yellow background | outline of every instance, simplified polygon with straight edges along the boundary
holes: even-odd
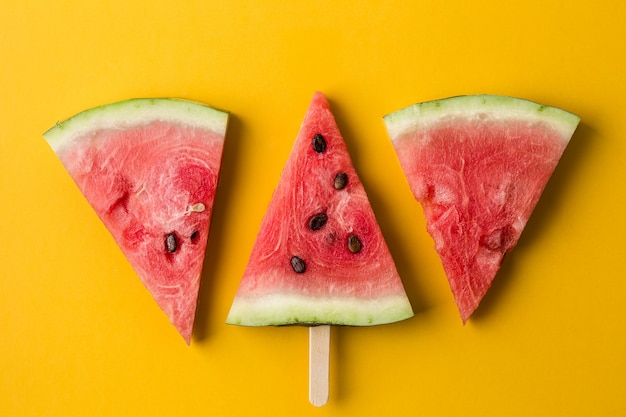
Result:
[[[340,416],[614,416],[626,414],[626,327],[623,320],[626,279],[623,272],[625,187],[626,3],[615,1],[370,1],[48,1],[5,1],[0,8],[0,368],[0,416]],[[223,324],[261,220],[312,95],[317,89],[327,94],[393,254],[416,315],[408,321],[374,328],[332,328],[330,400],[321,410],[310,405],[307,398],[308,334],[306,328],[244,328]],[[192,346],[188,348],[148,294],[40,134],[52,125],[86,108],[130,97],[175,96],[199,100],[232,112]],[[468,324],[463,328],[419,207],[410,193],[382,122],[383,115],[416,102],[475,92],[512,95],[567,109],[583,118],[515,251],[508,256],[490,292]]]

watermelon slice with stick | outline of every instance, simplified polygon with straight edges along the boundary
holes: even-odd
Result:
[[[209,231],[209,227],[220,169],[228,114],[200,103],[179,99],[131,99],[86,110],[51,128],[44,136],[78,187],[109,231],[143,283],[187,343],[191,341],[201,275]]]
[[[413,105],[385,116],[384,121],[413,194],[423,207],[428,231],[432,237],[440,257],[464,324],[478,306],[491,284],[505,255],[515,247],[522,232],[580,119],[576,116],[563,110],[516,98],[488,95],[455,97]]]
[[[227,319],[227,323],[250,326],[299,324],[310,326],[311,358],[323,358],[321,368],[327,367],[328,333],[327,325],[367,326],[394,322],[411,317],[413,313],[394,263],[375,217],[364,188],[351,161],[348,150],[324,95],[318,92],[314,95],[261,225],[258,235]],[[312,404],[321,405],[326,402],[327,394],[322,387],[319,398],[314,381],[310,397]],[[322,383],[327,377],[327,371],[312,364],[311,380]],[[321,371],[322,377],[317,379],[316,371]]]

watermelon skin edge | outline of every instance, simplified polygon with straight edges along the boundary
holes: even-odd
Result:
[[[484,95],[464,95],[414,104],[386,115],[383,118],[389,134],[392,139],[399,137],[404,133],[415,129],[419,122],[420,127],[427,128],[430,123],[437,122],[442,114],[451,116],[456,114],[466,116],[473,115],[477,117],[482,113],[496,114],[503,118],[515,118],[534,119],[548,123],[551,127],[560,132],[563,139],[569,141],[574,130],[580,121],[579,117],[569,112],[555,107],[547,106],[528,100],[514,97],[483,94]]]
[[[371,326],[392,323],[410,318],[414,315],[404,295],[395,296],[391,295],[367,300],[355,298],[339,298],[319,300],[319,298],[300,295],[267,294],[259,297],[245,297],[231,309],[227,320],[228,324],[248,326],[285,325],[316,325],[320,324],[343,325],[348,322],[350,326]]]
[[[177,98],[133,98],[109,104],[102,105],[85,110],[65,120],[60,122],[45,132],[43,136],[56,153],[75,138],[82,137],[85,133],[100,129],[123,129],[130,126],[137,126],[137,121],[143,118],[151,122],[158,120],[166,122],[175,122],[206,129],[214,132],[222,136],[226,134],[229,116],[229,112],[217,109],[200,102]],[[132,119],[127,118],[129,113],[133,115]]]

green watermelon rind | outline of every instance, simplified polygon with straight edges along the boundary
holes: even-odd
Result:
[[[55,152],[70,144],[74,139],[83,137],[91,132],[101,130],[122,129],[156,121],[162,121],[168,123],[177,123],[187,126],[191,126],[212,131],[224,137],[227,127],[229,113],[195,101],[177,98],[133,98],[103,105],[83,111],[57,124],[42,135]]]
[[[556,107],[546,106],[529,100],[507,96],[481,94],[483,95],[467,95],[457,96],[414,104],[384,116],[383,119],[392,140],[399,138],[405,133],[418,129],[427,130],[431,125],[440,123],[443,116],[452,118],[456,116],[471,117],[481,117],[487,113],[491,119],[516,120],[527,120],[533,122],[543,122],[559,133],[565,142],[569,141],[580,120],[578,116]]]
[[[390,295],[367,300],[356,298],[337,297],[321,300],[317,297],[309,297],[298,294],[269,294],[261,296],[246,297],[232,307],[225,323],[230,324],[248,326],[316,325],[320,324],[341,325],[349,322],[351,326],[371,326],[392,323],[407,319],[414,315],[405,295]]]

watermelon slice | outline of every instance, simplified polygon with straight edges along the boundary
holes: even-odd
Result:
[[[228,114],[199,103],[178,99],[132,99],[86,110],[50,129],[44,136],[99,217],[108,229],[145,286],[188,344],[190,343],[209,228],[220,168]]]
[[[423,207],[428,230],[434,241],[464,324],[477,307],[490,286],[506,253],[514,248],[545,186],[580,120],[577,116],[562,110],[511,97],[479,95],[456,97],[413,105],[385,116],[384,120],[398,157],[413,194]]]
[[[324,95],[318,92],[313,97],[290,155],[268,208],[227,319],[227,323],[252,326],[300,324],[306,325],[329,324],[361,326],[394,322],[411,317],[413,313],[394,263],[373,212],[363,186],[353,166],[347,148]]]

